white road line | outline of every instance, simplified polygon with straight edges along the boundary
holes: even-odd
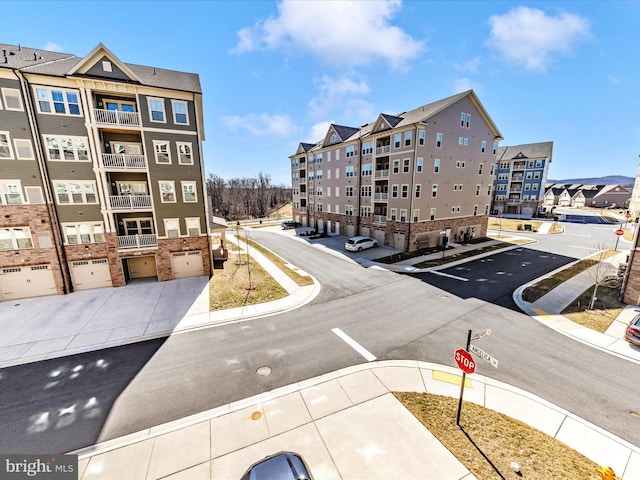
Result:
[[[457,276],[449,274],[434,270],[431,270],[430,273],[454,279],[462,281],[470,281],[466,278]]]
[[[581,246],[571,245],[570,248],[588,249],[589,250],[595,251],[599,250],[597,248]]]
[[[377,358],[354,340],[338,328],[333,328],[331,331],[334,333],[350,346],[364,357],[368,361],[373,361]]]

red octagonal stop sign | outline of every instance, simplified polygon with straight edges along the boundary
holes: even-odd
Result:
[[[476,364],[472,357],[470,353],[463,349],[458,349],[455,353],[454,357],[460,369],[462,369],[465,373],[470,374],[474,373]]]

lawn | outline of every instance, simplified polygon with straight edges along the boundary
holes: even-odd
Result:
[[[596,301],[593,309],[588,309],[592,296],[594,287],[592,286],[586,290],[560,313],[576,323],[599,332],[603,334],[627,305],[618,301],[620,291],[618,286],[599,286],[596,293]]]
[[[516,462],[520,465],[521,477],[530,480],[577,480],[600,479],[599,466],[591,460],[550,436],[522,422],[500,413],[469,402],[463,402],[460,422],[462,429],[456,425],[456,416],[458,404],[457,398],[421,393],[393,393],[417,419],[480,480],[513,479],[520,477],[511,470],[511,462]]]

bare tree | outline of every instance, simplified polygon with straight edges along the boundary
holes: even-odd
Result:
[[[597,296],[598,287],[610,284],[611,277],[615,272],[615,267],[607,259],[612,256],[612,252],[601,245],[599,245],[599,250],[589,258],[597,262],[587,270],[593,282],[593,291],[588,309],[593,311]]]

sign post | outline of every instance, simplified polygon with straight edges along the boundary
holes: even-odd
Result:
[[[622,224],[621,224],[619,229],[616,230],[615,233],[617,237],[616,240],[615,251],[617,251],[618,244],[620,236],[624,235],[624,231],[622,228]]]
[[[466,372],[464,369],[463,371],[459,401],[456,420],[456,425],[460,427],[460,417],[462,405],[464,389],[466,378]],[[466,345],[465,352],[468,352],[471,342],[472,330],[468,330],[468,333]],[[475,369],[475,364],[473,364],[473,368],[470,368],[472,374]],[[456,355],[456,360],[458,363],[458,359]]]

